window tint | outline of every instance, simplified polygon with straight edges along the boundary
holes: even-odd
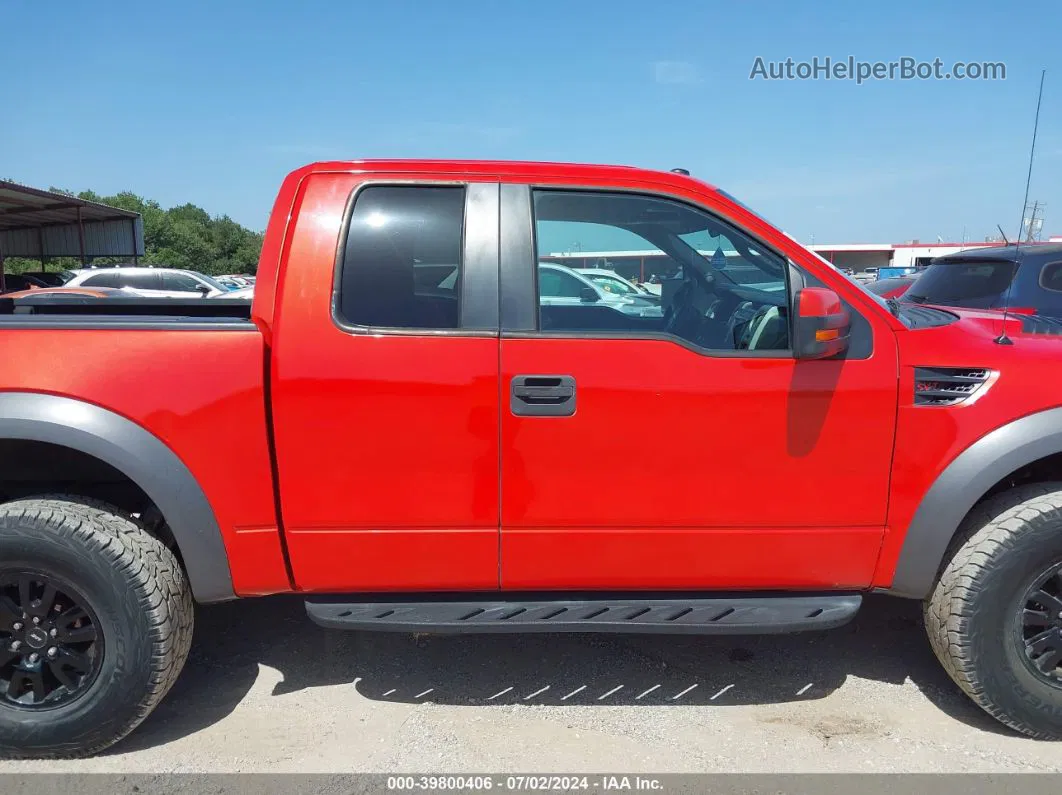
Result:
[[[1045,265],[1042,270],[1040,276],[1040,283],[1043,288],[1048,290],[1062,292],[1062,262],[1056,262]]]
[[[1009,287],[1016,270],[1016,263],[1007,261],[968,260],[964,261],[938,261],[931,265],[918,279],[905,295],[906,300],[918,303],[928,303],[973,308],[991,308],[1002,304],[1003,295]]]
[[[201,285],[197,280],[187,274],[173,273],[161,273],[162,290],[175,291],[198,292]]]
[[[119,286],[145,290],[157,290],[161,289],[161,283],[158,273],[118,273]]]
[[[464,198],[464,189],[459,187],[395,186],[371,186],[360,192],[353,207],[343,254],[338,309],[342,319],[354,325],[394,328],[450,329],[458,328]]]
[[[95,275],[88,277],[82,284],[87,287],[98,287],[119,288],[118,275],[113,273]]]
[[[702,348],[723,351],[784,351],[789,349],[789,316],[786,260],[763,247],[729,224],[701,210],[676,201],[633,194],[539,190],[534,195],[537,256],[576,266],[539,265],[539,327],[544,331],[670,335]],[[638,273],[639,280],[661,286],[655,294],[598,289],[594,300],[582,299],[583,283],[577,274],[580,262],[618,262]]]

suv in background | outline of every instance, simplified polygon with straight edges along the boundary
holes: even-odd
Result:
[[[73,276],[63,285],[67,287],[99,287],[132,289],[144,297],[174,297],[179,298],[202,297],[213,297],[227,293],[227,289],[213,279],[200,273],[188,270],[148,267],[126,267],[93,268],[73,271]]]
[[[904,295],[902,300],[913,303],[938,305],[977,309],[1003,309],[1005,305],[1018,314],[1032,314],[1062,319],[1062,244],[1027,244],[972,249],[936,258]]]

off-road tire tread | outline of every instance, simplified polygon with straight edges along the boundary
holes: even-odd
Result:
[[[0,746],[0,756],[46,759],[91,756],[111,746],[132,732],[158,704],[174,684],[188,656],[193,633],[194,603],[186,576],[173,552],[151,534],[133,517],[106,502],[77,496],[47,495],[0,504],[0,515],[15,516],[67,539],[90,554],[101,556],[127,577],[131,585],[129,596],[135,599],[148,618],[152,643],[150,681],[135,710],[116,728],[112,725],[103,733],[84,738],[77,748],[62,747],[46,750],[34,749],[27,752]]]
[[[971,699],[994,718],[1018,732],[1035,739],[1052,740],[1062,739],[1062,727],[1057,731],[1043,731],[1009,714],[984,690],[984,672],[971,652],[973,638],[969,630],[969,618],[978,607],[983,576],[987,569],[1014,547],[1017,539],[1026,533],[1028,521],[1048,511],[1062,510],[1062,482],[1048,482],[1016,487],[985,500],[974,508],[964,521],[951,545],[948,556],[933,590],[923,604],[924,621],[932,649],[947,673]]]

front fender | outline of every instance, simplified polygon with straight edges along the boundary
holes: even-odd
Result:
[[[172,450],[149,431],[122,416],[96,405],[65,397],[29,392],[0,393],[0,439],[14,439],[49,443],[80,451],[110,465],[137,484],[158,507],[178,544],[194,597],[201,602],[212,602],[235,598],[227,556],[218,522],[204,493],[192,474]]]
[[[924,496],[907,530],[891,585],[886,592],[906,597],[925,598],[931,591],[950,542],[960,524],[970,510],[994,486],[1009,475],[1041,458],[1062,452],[1062,408],[1054,408],[1023,417],[994,430],[974,443],[960,454],[947,466]]]

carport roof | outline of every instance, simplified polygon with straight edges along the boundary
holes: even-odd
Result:
[[[32,188],[15,183],[0,180],[0,230],[28,229],[72,223],[129,219],[138,219],[138,213],[58,193]]]

